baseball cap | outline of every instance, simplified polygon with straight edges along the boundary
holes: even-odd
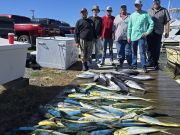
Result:
[[[100,11],[99,6],[95,5],[92,7],[92,11],[95,10],[96,10]]]
[[[135,4],[142,4],[142,1],[140,0],[135,0]]]
[[[105,9],[108,11],[112,11],[112,7],[110,6],[109,6]]]
[[[124,4],[120,6],[122,7],[120,8],[126,8],[128,7]]]
[[[82,8],[80,12],[82,13],[83,12],[87,12],[87,9],[86,8]]]
[[[160,0],[153,0],[153,3],[160,3]]]

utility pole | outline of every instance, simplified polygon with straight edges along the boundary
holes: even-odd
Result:
[[[170,11],[171,5],[172,0],[169,0],[168,5],[168,11]]]
[[[35,10],[30,10],[31,13],[32,11],[32,19],[35,19]]]

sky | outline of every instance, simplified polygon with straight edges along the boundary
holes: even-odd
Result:
[[[33,16],[30,10],[35,10],[35,17],[44,18],[49,18],[66,21],[67,22],[74,26],[76,22],[80,17],[80,10],[82,7],[86,7],[89,11],[89,15],[92,15],[91,9],[93,5],[99,5],[101,9],[105,10],[107,6],[112,6],[113,8],[113,15],[115,16],[119,13],[119,9],[121,4],[126,4],[128,8],[129,13],[132,13],[134,10],[134,0],[1,0],[0,3],[0,14],[4,13],[11,14],[21,15],[29,17]],[[143,0],[143,9],[145,10],[149,9],[152,5],[152,0]],[[180,8],[180,0],[172,0],[172,7]],[[168,0],[161,0],[162,7],[163,6],[167,8],[168,6]],[[105,11],[101,11],[99,15],[101,16],[105,15]]]

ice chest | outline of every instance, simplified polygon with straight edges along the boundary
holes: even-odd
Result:
[[[0,38],[0,84],[4,84],[11,81],[15,80],[24,76],[25,68],[26,59],[27,55],[27,48],[30,47],[30,44],[24,43],[15,42],[14,45],[10,45],[8,40]]]
[[[42,67],[52,68],[59,69],[67,69],[77,61],[78,61],[78,49],[76,46],[74,38],[62,37],[53,37],[55,38],[49,37],[39,37],[36,42],[37,52],[36,60],[38,64]]]

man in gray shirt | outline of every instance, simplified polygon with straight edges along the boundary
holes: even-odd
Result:
[[[129,15],[127,13],[127,9],[126,5],[122,5],[120,9],[120,14],[116,16],[114,21],[115,35],[115,39],[117,50],[118,57],[119,63],[119,65],[120,69],[123,65],[125,59],[125,57],[128,63],[129,67],[131,67],[132,62],[132,58],[131,47],[127,40],[127,33],[128,25]]]
[[[149,14],[152,18],[154,22],[154,29],[152,33],[147,37],[148,49],[148,66],[154,66],[155,71],[156,70],[159,70],[158,61],[159,61],[160,53],[161,44],[162,36],[164,32],[164,27],[165,29],[165,38],[168,38],[169,34],[169,27],[170,23],[169,23],[171,19],[167,9],[163,8],[160,4],[160,0],[153,0],[153,7],[149,10]]]

